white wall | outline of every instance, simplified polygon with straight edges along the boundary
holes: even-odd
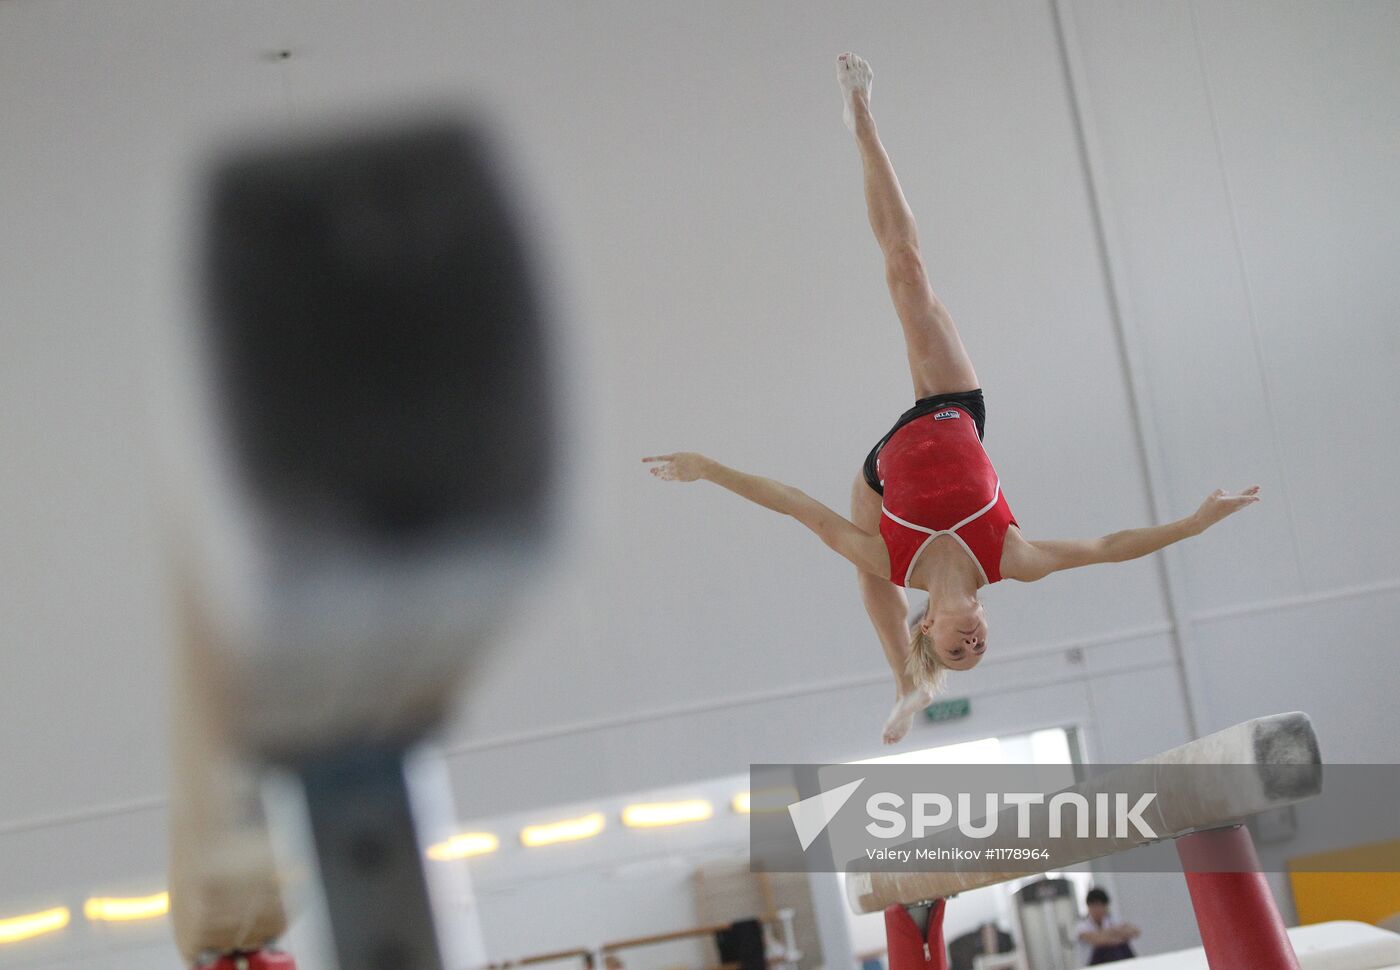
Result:
[[[143,403],[163,364],[150,333],[175,324],[180,178],[212,133],[445,94],[489,109],[543,225],[567,313],[563,373],[573,421],[566,546],[466,699],[444,742],[466,817],[734,774],[751,761],[837,760],[873,754],[890,691],[846,566],[795,526],[711,488],[663,486],[641,473],[639,455],[687,447],[790,481],[840,508],[863,454],[910,398],[899,340],[863,215],[856,158],[840,119],[831,56],[855,48],[874,61],[876,115],[920,223],[935,284],[956,315],[990,396],[988,446],[1028,536],[1093,534],[1188,512],[1213,487],[1263,483],[1266,502],[1163,558],[987,591],[993,655],[953,688],[975,700],[971,719],[912,738],[919,745],[1057,725],[1081,725],[1094,760],[1134,760],[1190,736],[1178,654],[1200,731],[1289,707],[1310,710],[1332,761],[1392,760],[1399,723],[1394,656],[1399,532],[1384,500],[1396,472],[1397,232],[1395,5],[1381,2],[905,3],[870,9],[838,4],[422,4],[16,0],[0,8],[0,474],[0,840],[0,916],[82,896],[107,881],[161,882],[167,617]],[[1118,876],[1120,907],[1147,924],[1149,950],[1193,943],[1185,900]],[[0,965],[127,964],[77,926],[64,939],[0,949]],[[141,819],[124,840],[128,868],[100,861],[98,829]]]
[[[598,946],[603,943],[693,927],[699,920],[694,873],[699,866],[717,860],[748,859],[748,818],[732,811],[731,798],[749,787],[746,774],[726,778],[697,780],[675,788],[637,792],[473,820],[472,828],[498,833],[503,843],[497,853],[467,861],[488,952],[502,958],[517,958],[539,953]],[[619,816],[626,803],[702,798],[713,805],[714,817],[701,822],[653,829],[629,829],[620,824]],[[586,841],[529,849],[514,840],[521,826],[581,816],[595,811],[603,813],[607,822],[601,834]],[[629,970],[682,965],[699,967],[714,964],[718,955],[711,942],[700,940],[646,947],[622,954]]]
[[[1123,282],[1126,326],[1138,348],[1144,381],[1141,393],[1170,505],[1182,505],[1221,475],[1224,483],[1262,482],[1268,496],[1249,532],[1223,530],[1179,549],[1181,591],[1207,728],[1234,722],[1266,701],[1309,709],[1334,760],[1391,761],[1394,745],[1352,716],[1357,708],[1393,692],[1393,647],[1384,634],[1394,620],[1399,532],[1368,499],[1386,492],[1398,466],[1393,431],[1397,406],[1389,388],[1399,349],[1400,294],[1391,271],[1400,248],[1395,220],[1400,174],[1387,163],[1400,138],[1381,118],[1400,97],[1400,80],[1389,41],[1400,15],[1391,4],[1324,5],[1232,2],[1135,6],[1082,3],[1069,8],[1082,57],[1087,118],[1098,140],[1098,174],[1115,265]],[[1260,694],[1260,680],[1293,686]]]

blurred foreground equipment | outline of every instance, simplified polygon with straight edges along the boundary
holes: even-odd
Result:
[[[176,769],[172,808],[172,902],[177,941],[187,960],[209,962],[263,947],[285,931],[286,918],[257,792],[257,769],[270,763],[290,767],[301,779],[341,970],[437,970],[441,965],[403,756],[440,723],[450,700],[545,550],[553,450],[544,310],[524,240],[479,130],[452,120],[428,119],[238,149],[215,160],[207,172],[202,229],[202,332],[182,460],[187,463],[173,517],[181,622],[175,725]]]

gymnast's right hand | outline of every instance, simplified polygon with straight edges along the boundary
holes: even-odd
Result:
[[[670,454],[642,458],[643,463],[663,463],[655,465],[649,469],[652,475],[667,481],[692,482],[705,477],[706,468],[711,464],[711,459],[698,453],[688,452],[681,452]]]

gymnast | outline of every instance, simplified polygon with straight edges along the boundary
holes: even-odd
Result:
[[[1023,537],[982,443],[985,423],[984,394],[949,312],[933,292],[922,259],[915,224],[869,110],[873,71],[864,59],[848,52],[837,57],[837,72],[845,102],[844,121],[854,133],[861,159],[869,221],[884,257],[887,284],[904,333],[916,402],[872,449],[853,485],[851,522],[794,487],[729,468],[703,455],[687,452],[648,457],[651,474],[670,482],[711,481],[757,504],[795,518],[856,567],[860,594],[896,681],[896,703],[883,729],[883,741],[891,745],[906,735],[915,714],[929,704],[947,670],[965,671],[977,665],[987,650],[987,622],[977,594],[980,587],[1007,578],[1029,583],[1060,570],[1142,557],[1202,531],[1258,499],[1258,485],[1237,493],[1213,491],[1193,514],[1173,522],[1082,540],[1029,540]],[[909,626],[906,587],[928,591],[928,605],[921,619]]]

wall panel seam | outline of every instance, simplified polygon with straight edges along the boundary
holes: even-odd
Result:
[[[1215,153],[1228,213],[1237,269],[1245,302],[1247,323],[1255,365],[1258,373],[1276,464],[1278,468],[1280,498],[1289,526],[1289,531],[1299,589],[1309,592],[1303,564],[1298,525],[1290,489],[1281,432],[1277,416],[1276,397],[1267,362],[1263,336],[1259,323],[1251,274],[1242,242],[1242,234],[1233,185],[1225,155],[1223,139],[1218,120],[1214,92],[1201,38],[1195,0],[1188,0],[1195,49],[1205,97]]]
[[[1400,577],[1368,584],[1339,587],[1295,596],[1226,606],[1193,614],[1193,620],[1197,622],[1214,622],[1245,616],[1284,611],[1346,599],[1386,594],[1400,591]]]
[[[447,757],[463,756],[479,751],[552,740],[556,738],[678,717],[692,716],[862,687],[877,686],[890,680],[888,672],[781,688],[734,697],[712,698],[660,711],[636,712],[510,735],[445,745],[442,750]],[[1094,637],[1054,642],[984,660],[980,666],[1013,664],[1075,649],[1090,649],[1166,635],[1171,631],[1170,625],[1163,623]],[[1106,667],[1102,670],[1084,671],[1077,675],[1080,680],[1117,672],[1118,667]],[[987,690],[969,692],[969,696],[1005,692],[994,686]]]
[[[1167,508],[1165,479],[1161,471],[1164,461],[1146,370],[1141,363],[1141,343],[1127,307],[1130,292],[1116,255],[1121,250],[1107,212],[1107,198],[1102,177],[1103,165],[1092,114],[1085,96],[1085,67],[1068,0],[1050,0],[1051,13],[1093,226],[1110,318],[1115,332],[1136,435],[1137,450],[1149,503],[1158,522],[1164,523],[1172,519]],[[1187,724],[1192,736],[1199,736],[1202,723],[1211,723],[1206,686],[1199,675],[1188,615],[1183,600],[1184,581],[1177,550],[1168,547],[1157,557],[1157,570],[1172,627],[1172,638],[1177,654],[1178,677],[1184,701]]]

